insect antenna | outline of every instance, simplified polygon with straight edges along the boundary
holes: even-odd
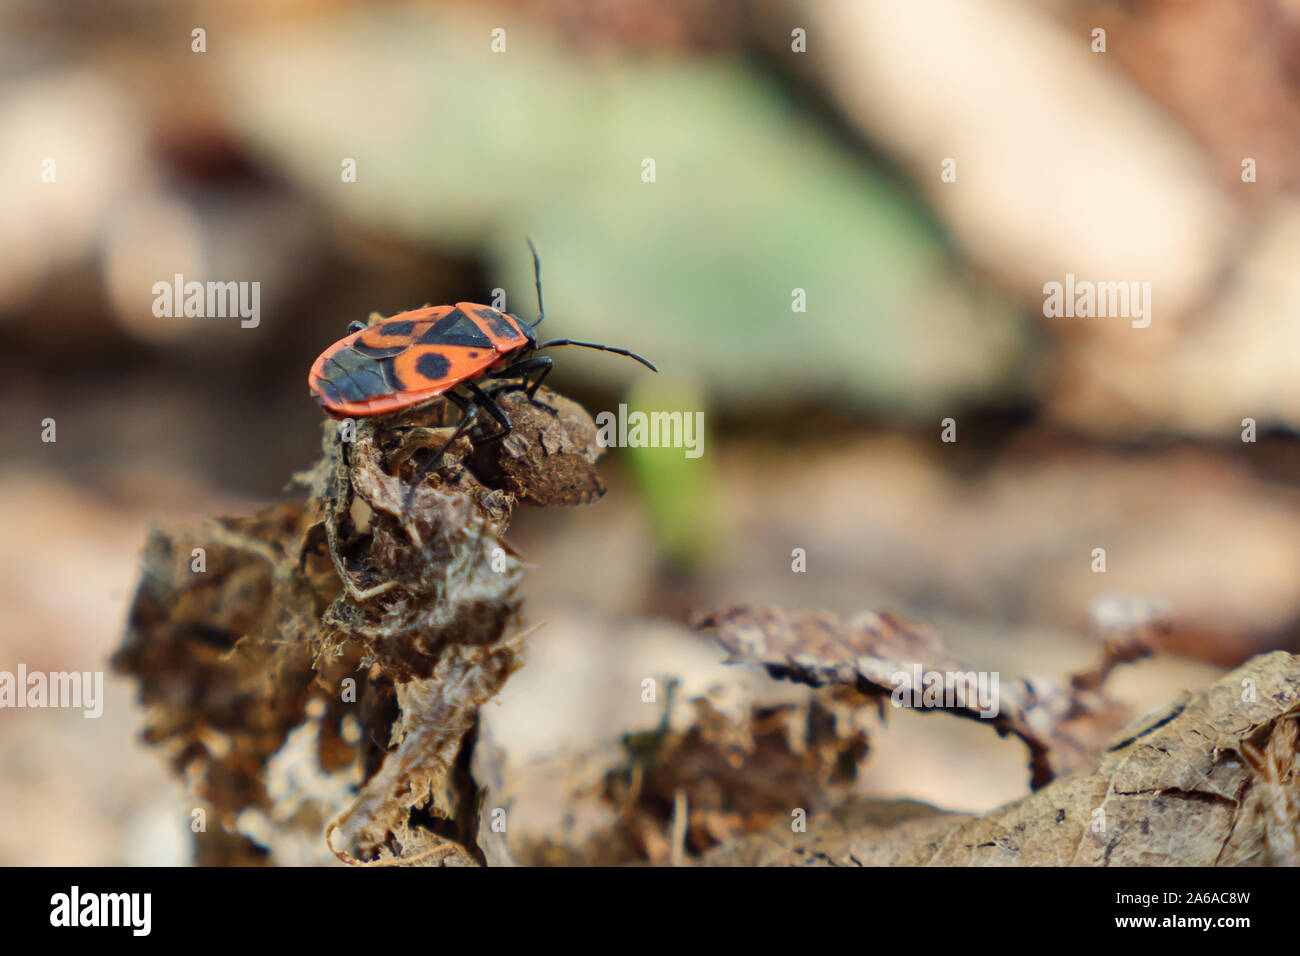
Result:
[[[538,350],[551,347],[572,346],[610,352],[632,358],[656,373],[658,369],[650,362],[637,354],[625,349],[594,343],[582,342],[565,339],[558,339],[537,346]]]
[[[535,278],[535,283],[539,315],[536,320],[532,323],[531,327],[535,328],[540,325],[544,317],[544,311],[541,282],[540,277],[540,264],[539,257],[531,237],[528,237],[527,242],[533,258]]]

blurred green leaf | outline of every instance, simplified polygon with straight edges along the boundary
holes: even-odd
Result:
[[[691,432],[698,443],[695,457],[689,457],[683,447],[628,447],[624,452],[638,480],[663,554],[679,569],[690,569],[705,559],[722,531],[710,457],[710,438],[703,398],[697,389],[672,379],[643,379],[632,389],[626,401],[627,412],[680,411],[706,424],[703,433]]]

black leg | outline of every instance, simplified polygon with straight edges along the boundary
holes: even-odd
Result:
[[[478,412],[477,404],[468,402],[452,393],[448,393],[447,397],[462,410],[461,419],[453,433],[443,444],[436,453],[429,458],[416,474],[409,486],[404,510],[409,512],[414,496],[415,491],[427,473],[440,463],[447,449],[460,437],[474,425]]]
[[[551,406],[537,400],[535,396],[542,383],[553,369],[553,359],[548,356],[537,356],[520,361],[505,369],[489,375],[494,378],[518,377],[521,381],[504,385],[493,391],[493,395],[520,390],[524,391],[531,404],[555,411]],[[537,377],[530,382],[528,376],[537,371]]]
[[[513,425],[508,415],[495,400],[494,394],[485,393],[475,382],[465,382],[464,387],[470,392],[475,405],[484,409],[494,418],[498,426],[498,431],[490,436],[482,435],[479,441],[486,442],[497,441],[505,438],[512,431]]]

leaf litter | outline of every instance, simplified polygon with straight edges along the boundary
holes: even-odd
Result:
[[[971,682],[936,709],[983,722],[1026,745],[1032,793],[984,815],[953,813],[915,801],[859,799],[851,784],[871,750],[870,714],[886,715],[898,672],[916,667],[961,677],[979,672],[947,651],[935,630],[888,613],[865,612],[844,623],[830,614],[744,606],[698,618],[733,660],[812,688],[799,702],[728,704],[713,693],[682,700],[672,683],[659,727],[626,735],[602,754],[561,754],[553,769],[566,829],[510,842],[494,823],[504,756],[477,715],[523,663],[527,638],[518,589],[527,565],[505,538],[516,503],[572,507],[603,495],[595,426],[585,409],[548,390],[540,391],[552,413],[513,395],[502,400],[518,427],[505,441],[477,446],[462,438],[404,506],[418,461],[452,434],[439,406],[396,423],[361,420],[350,442],[335,422],[324,424],[321,459],[293,480],[306,500],[210,521],[201,531],[153,531],[116,667],[136,678],[147,711],[144,739],[164,751],[205,810],[207,825],[193,827],[199,864],[509,865],[513,863],[594,863],[831,865],[1269,865],[1298,863],[1300,658],[1281,652],[1256,657],[1209,688],[1134,722],[1104,688],[1113,669],[1156,653],[1168,612],[1154,603],[1104,596],[1093,605],[1100,655],[1097,665],[1056,680],[1020,677],[999,682],[997,715],[985,720]]]

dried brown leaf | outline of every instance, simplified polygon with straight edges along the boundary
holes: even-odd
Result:
[[[954,694],[949,706],[940,701],[934,708],[985,721],[1001,735],[1012,734],[1024,742],[1030,751],[1031,786],[1038,788],[1085,759],[1124,721],[1123,709],[1100,693],[1099,687],[1113,665],[1152,653],[1151,639],[1126,629],[1105,645],[1103,665],[1064,686],[1025,678],[1004,681],[997,675],[995,715],[979,705],[975,691],[978,671],[946,651],[936,631],[887,613],[864,612],[843,625],[835,616],[824,612],[803,612],[790,616],[779,608],[743,606],[699,619],[697,627],[717,629],[717,639],[734,660],[763,666],[772,676],[816,686],[850,685],[867,697],[889,698],[905,680],[918,687],[922,683],[911,676],[917,672],[953,675]]]
[[[607,774],[605,796],[617,808],[625,830],[646,860],[667,865],[675,848],[696,855],[739,834],[762,829],[776,819],[788,819],[791,805],[815,812],[830,809],[847,798],[858,766],[869,748],[868,733],[854,717],[858,707],[833,693],[820,693],[803,702],[752,706],[734,718],[703,696],[680,703],[670,696],[662,723],[655,730],[626,737],[627,761]],[[681,830],[681,841],[669,836],[674,824]]]
[[[883,807],[878,803],[810,823],[808,834],[791,833],[788,825],[716,850],[701,862],[707,865],[765,864],[778,865],[946,865],[1213,866],[1294,864],[1300,817],[1297,724],[1300,719],[1300,657],[1280,651],[1257,657],[1201,692],[1130,724],[1092,764],[1018,801],[981,816],[946,814],[934,808],[912,806],[903,822],[862,822]]]

